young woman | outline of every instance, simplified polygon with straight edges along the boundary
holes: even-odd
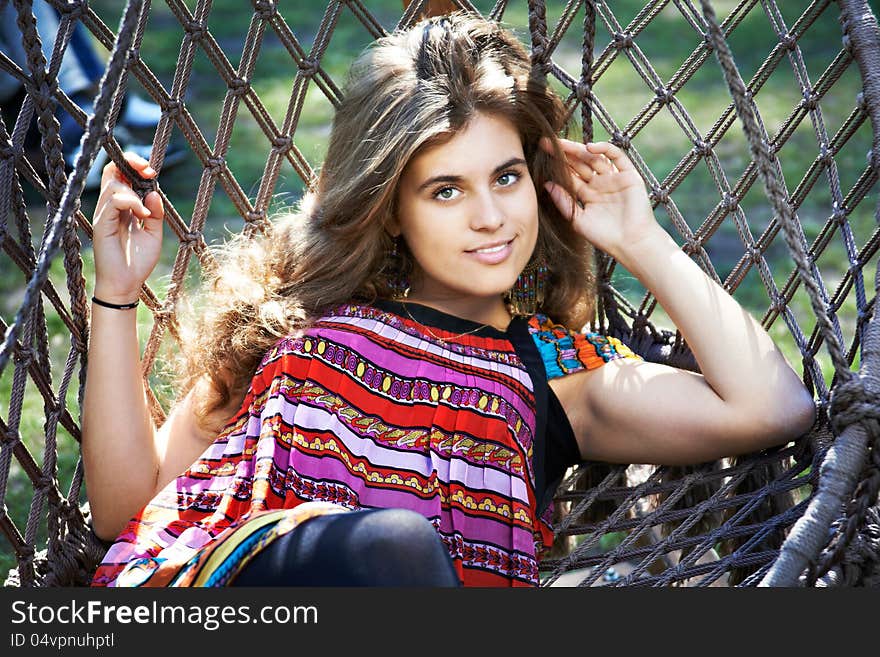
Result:
[[[198,304],[204,313],[183,337],[182,396],[160,428],[153,427],[144,398],[134,312],[129,309],[158,259],[163,209],[155,193],[140,201],[112,164],[106,168],[94,225],[96,281],[83,426],[83,449],[94,531],[114,543],[94,576],[94,585],[526,585],[537,585],[540,553],[553,540],[548,521],[553,493],[566,467],[585,459],[622,463],[692,464],[784,443],[804,433],[813,421],[813,399],[759,324],[689,259],[655,220],[643,182],[624,153],[610,143],[579,144],[556,137],[563,126],[563,104],[531,69],[528,54],[514,36],[492,23],[457,13],[381,39],[355,63],[318,180],[299,211],[274,223],[267,237],[227,244]],[[592,312],[591,246],[607,252],[651,290],[682,332],[701,366],[702,375],[642,361],[617,339],[578,331]],[[145,178],[155,175],[145,161],[130,159]]]

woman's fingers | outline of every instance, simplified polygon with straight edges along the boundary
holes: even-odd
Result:
[[[588,186],[588,181],[583,180],[578,176],[571,176],[572,182],[572,187],[575,194],[575,198],[579,203],[582,206],[591,192]]]
[[[144,198],[144,204],[150,214],[143,221],[143,227],[146,232],[154,235],[161,236],[164,216],[164,209],[160,195],[156,192],[152,191]]]
[[[605,155],[591,153],[584,144],[573,142],[569,140],[559,139],[559,143],[567,164],[572,172],[585,181],[590,181],[596,175],[606,175],[614,171],[613,166]]]
[[[111,162],[103,168],[101,189],[96,207],[95,222],[101,220],[110,221],[117,219],[127,219],[127,216],[120,217],[120,213],[127,210],[141,221],[151,218],[161,219],[164,215],[164,210],[159,195],[152,191],[147,197],[152,197],[148,208],[146,198],[142,201],[132,189],[128,180],[122,173],[115,163]],[[147,179],[154,178],[157,174],[147,160],[132,152],[125,152],[124,156],[127,162],[138,174]]]
[[[96,208],[95,219],[93,226],[101,233],[108,235],[116,234],[118,228],[117,224],[127,227],[131,216],[140,221],[145,221],[154,217],[154,211],[158,211],[160,224],[162,211],[161,200],[156,206],[156,199],[151,199],[152,209],[147,207],[130,187],[120,182],[111,182],[103,191]]]
[[[594,193],[586,183],[582,181],[573,181],[575,196],[572,196],[563,186],[551,181],[545,182],[545,187],[557,207],[562,214],[570,220],[574,218],[578,211],[583,210],[584,206],[595,199]]]
[[[587,148],[592,153],[603,156],[612,163],[615,168],[619,171],[625,171],[634,169],[634,166],[624,151],[617,146],[609,142],[596,142],[588,144]]]
[[[120,180],[121,176],[118,168],[114,162],[110,161],[104,167],[102,171],[101,186],[102,193],[107,185],[114,181]]]
[[[144,204],[150,213],[151,217],[158,219],[164,219],[164,207],[159,192],[153,191],[148,193],[144,199]]]
[[[127,162],[134,169],[144,178],[151,178],[156,175],[156,171],[151,167],[149,162],[135,153],[131,152],[125,152],[124,155]]]
[[[150,215],[143,213],[143,207],[139,199],[120,194],[112,196],[96,216],[96,220],[94,224],[94,234],[99,237],[116,235],[120,230],[130,230],[140,223],[147,220]]]
[[[131,152],[124,152],[124,156],[128,164],[144,178],[150,179],[156,176],[157,172],[150,166],[149,162],[135,153]],[[102,172],[102,188],[110,183],[114,181],[128,182],[125,177],[115,163],[111,161],[106,164]]]
[[[548,180],[544,185],[545,188],[562,215],[570,220],[574,217],[577,207],[575,203],[575,199],[571,197],[562,186]]]
[[[600,175],[633,169],[633,165],[622,149],[609,142],[592,142],[584,144],[570,140],[559,138],[557,140],[571,167],[578,171],[579,175],[589,169]],[[545,138],[541,140],[541,147],[552,154],[552,146],[549,140]]]
[[[606,175],[615,171],[614,166],[610,159],[600,152],[599,153],[593,152],[592,148],[596,144],[583,144],[566,140],[561,140],[563,151],[566,155],[570,165],[579,172],[589,169],[599,175]]]

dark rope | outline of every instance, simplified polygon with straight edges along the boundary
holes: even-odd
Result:
[[[807,291],[820,330],[826,342],[838,379],[838,386],[844,386],[854,378],[825,306],[823,295],[812,273],[799,224],[792,211],[776,159],[755,116],[755,111],[714,13],[708,0],[700,0],[711,42],[728,84],[754,160],[762,177],[767,195],[781,221],[785,239],[796,265],[797,271]],[[864,457],[864,431],[847,431],[831,449],[840,453],[839,464],[836,458],[827,458],[823,464],[819,488],[806,514],[797,522],[780,550],[780,557],[761,582],[763,586],[792,586],[808,561],[826,544],[828,527],[844,500],[851,492]],[[850,404],[865,396],[863,388],[853,395],[845,386],[841,404]],[[853,441],[845,440],[852,435]]]
[[[52,218],[44,248],[41,252],[36,268],[27,285],[23,301],[0,346],[0,371],[4,370],[12,352],[12,346],[17,339],[26,317],[36,303],[42,286],[47,278],[52,259],[60,247],[65,228],[77,208],[79,198],[83,191],[87,174],[95,158],[104,134],[104,124],[115,94],[120,91],[116,82],[119,78],[125,65],[137,22],[139,21],[143,0],[129,0],[119,28],[117,41],[104,75],[101,80],[99,93],[94,106],[94,113],[88,121],[82,144],[82,150],[61,201],[60,206]]]

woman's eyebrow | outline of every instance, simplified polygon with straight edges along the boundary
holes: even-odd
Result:
[[[464,180],[462,176],[448,174],[444,174],[432,177],[422,183],[417,189],[417,193],[438,183],[458,183]],[[505,169],[509,168],[516,165],[527,165],[527,163],[522,157],[514,157],[507,160],[495,168],[492,173],[493,175],[499,173]]]

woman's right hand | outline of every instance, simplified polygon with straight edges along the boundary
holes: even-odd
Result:
[[[148,193],[142,201],[133,190],[116,165],[111,162],[104,167],[100,192],[93,221],[93,246],[95,265],[95,297],[113,303],[131,303],[138,299],[142,286],[158,262],[161,250],[164,210],[160,195],[155,190]],[[157,174],[142,157],[126,152],[125,159],[144,179],[152,178]]]

